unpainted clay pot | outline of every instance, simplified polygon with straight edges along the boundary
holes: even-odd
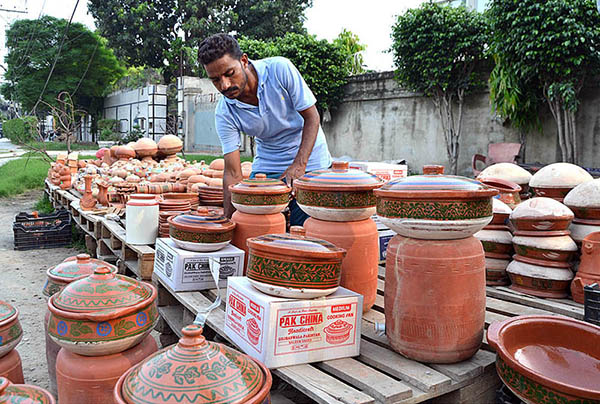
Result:
[[[581,261],[576,275],[571,284],[571,293],[574,301],[583,304],[584,302],[584,296],[583,289],[585,285],[589,285],[600,281],[600,232],[596,232],[590,234],[583,239],[581,250]]]
[[[7,354],[0,358],[0,377],[5,377],[9,379],[12,383],[19,384],[23,384],[24,382],[23,372],[21,359],[19,354],[15,348]]]
[[[85,192],[83,196],[80,200],[80,208],[83,210],[90,210],[96,207],[96,199],[92,195],[92,182],[93,176],[87,175],[84,176],[85,184]]]
[[[499,195],[495,196],[500,200],[513,209],[521,202],[520,193],[522,189],[519,185],[513,182],[497,178],[488,178],[480,181],[484,184],[499,191]]]
[[[235,246],[245,251],[244,262],[244,275],[246,274],[246,270],[248,258],[248,248],[246,243],[247,239],[267,234],[272,234],[285,233],[286,229],[286,221],[284,215],[280,213],[261,215],[250,214],[237,211],[232,215],[231,221],[237,224],[231,242]]]

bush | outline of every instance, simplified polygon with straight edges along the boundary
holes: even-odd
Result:
[[[122,142],[123,144],[127,144],[131,142],[135,142],[144,136],[144,132],[141,130],[139,125],[135,125],[131,131],[126,135],[122,137]]]
[[[0,167],[0,197],[8,197],[20,194],[29,189],[34,189],[43,188],[45,179],[47,176],[47,171],[50,166],[49,163],[39,158],[20,158],[18,159],[9,161]]]
[[[21,144],[33,141],[39,140],[38,127],[38,119],[34,116],[25,116],[25,117],[8,120],[3,123],[3,134],[12,142],[16,144]]]

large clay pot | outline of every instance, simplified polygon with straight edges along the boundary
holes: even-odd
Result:
[[[5,404],[55,404],[54,398],[52,396],[48,391],[36,386],[21,384],[14,384],[8,379],[0,376],[0,403]]]
[[[95,208],[96,204],[96,199],[92,195],[92,184],[93,176],[89,175],[84,176],[85,186],[85,192],[83,196],[80,200],[80,208],[83,210],[91,210]]]
[[[574,217],[573,212],[567,207],[561,203],[551,198],[541,197],[536,197],[523,202],[516,207],[510,215],[510,220],[518,231],[546,232],[566,230],[569,226]],[[535,236],[535,234],[530,235]]]
[[[481,243],[474,237],[456,240],[424,240],[408,238],[397,234],[388,244],[386,261],[385,304],[386,332],[391,346],[397,351],[409,358],[423,362],[440,363],[452,363],[466,360],[476,353],[482,343],[485,317],[485,268],[484,253]]]
[[[556,163],[545,166],[533,175],[529,183],[530,187],[534,190],[536,196],[541,197],[548,197],[556,200],[562,202],[567,194],[574,188],[580,184],[593,180],[593,177],[584,169],[576,165],[568,163]]]
[[[194,214],[182,214],[168,218],[170,237],[177,246],[183,249],[203,252],[220,250],[229,244],[232,238],[236,224],[225,217],[213,213],[205,209],[199,210]]]
[[[286,222],[285,217],[282,213],[278,213],[263,215],[257,215],[245,213],[239,211],[235,211],[232,216],[231,221],[236,224],[236,228],[234,232],[231,244],[245,251],[244,260],[244,274],[245,276],[248,259],[248,252],[247,239],[268,234],[276,234],[285,233],[286,229]]]
[[[519,185],[513,182],[497,178],[488,178],[480,181],[484,184],[499,191],[499,195],[495,198],[497,198],[506,204],[512,209],[514,209],[521,202],[520,193],[522,189]]]
[[[50,316],[49,310],[47,310],[44,319],[44,326],[45,344],[46,358],[49,378],[50,390],[53,395],[57,395],[56,368],[56,359],[59,352],[61,348],[58,344],[51,339],[48,333],[48,323]]]
[[[513,251],[512,236],[510,232],[506,230],[488,230],[484,229],[474,234],[474,237],[481,241],[485,252],[486,257],[500,259],[510,259]]]
[[[156,340],[149,334],[142,342],[123,352],[109,355],[92,357],[74,354],[64,349],[60,350],[57,358],[56,367],[58,390],[58,399],[61,404],[71,404],[94,403],[110,404],[115,402],[113,391],[120,377],[133,366],[141,362],[158,350]]]
[[[567,291],[571,282],[573,275],[569,268],[548,265],[554,262],[548,260],[544,266],[544,261],[538,260],[527,260],[515,255],[515,259],[510,263],[506,270],[512,283],[510,288],[519,292],[539,297],[558,298],[563,298],[567,297]]]
[[[136,153],[137,157],[144,161],[151,161],[153,157],[158,153],[158,147],[155,141],[149,138],[142,138],[137,141],[133,147]]]
[[[22,364],[20,356],[17,350],[13,349],[7,354],[0,358],[0,377],[4,377],[8,378],[11,382],[15,383],[20,384],[24,383]]]
[[[157,145],[159,153],[167,158],[171,158],[175,156],[179,152],[183,149],[183,143],[181,139],[174,135],[164,135],[159,141]]]
[[[379,255],[379,237],[376,224],[371,218],[359,221],[343,222],[332,222],[309,218],[304,224],[307,236],[326,240],[339,247],[345,249],[347,253],[342,262],[342,269],[340,285],[346,288],[363,295],[363,312],[367,311],[374,305],[377,292],[377,286]]]
[[[68,284],[74,281],[81,279],[94,273],[95,269],[101,266],[107,266],[113,273],[117,273],[117,267],[101,260],[91,258],[89,254],[78,254],[77,256],[73,256],[66,259],[61,263],[53,267],[51,267],[46,271],[47,279],[42,292],[45,297],[49,297],[62,290]]]
[[[600,179],[596,179],[581,184],[571,190],[567,195],[564,200],[565,205],[569,207],[573,212],[575,216],[574,222],[576,223],[594,225],[600,225]]]
[[[242,212],[252,214],[269,214],[281,212],[288,206],[291,189],[286,184],[279,180],[267,178],[265,174],[257,174],[254,179],[244,179],[240,183],[228,186],[231,193],[231,202],[236,209]]]
[[[583,239],[581,250],[581,262],[576,275],[571,285],[571,293],[574,301],[583,304],[584,300],[583,287],[594,283],[600,283],[600,232],[596,232],[590,234]]]
[[[517,254],[521,256],[537,259],[565,262],[569,262],[573,256],[577,251],[577,247],[574,241],[569,236],[547,237],[529,237],[515,236],[512,241]]]

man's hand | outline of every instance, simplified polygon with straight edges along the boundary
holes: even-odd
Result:
[[[309,158],[316,140],[320,123],[319,113],[314,105],[307,109],[299,112],[304,119],[304,123],[301,142],[296,156],[293,162],[286,170],[280,178],[285,180],[288,186],[292,187],[293,181],[303,176],[305,173]]]
[[[292,187],[293,181],[301,177],[305,174],[306,164],[294,161],[286,170],[279,179],[284,179],[288,186]]]

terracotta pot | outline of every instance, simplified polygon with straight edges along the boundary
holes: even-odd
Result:
[[[24,383],[22,364],[20,356],[17,350],[13,348],[9,353],[5,355],[0,358],[0,377],[5,377],[14,383],[19,384]]]
[[[61,347],[55,342],[50,337],[48,333],[48,322],[50,317],[50,313],[47,308],[44,320],[45,346],[47,366],[49,378],[49,389],[51,393],[56,397],[58,393],[57,389],[56,374],[56,359]]]
[[[157,351],[157,345],[152,335],[147,335],[142,342],[123,352],[109,355],[91,357],[74,354],[64,349],[60,350],[57,359],[56,367],[58,390],[58,399],[61,404],[102,403],[114,403],[114,389],[120,377],[132,367],[141,362]]]
[[[94,177],[90,175],[84,176],[85,186],[85,192],[83,196],[80,200],[80,208],[83,210],[91,210],[95,208],[96,204],[96,199],[92,195],[92,181]]]
[[[495,254],[506,255],[509,260],[513,250],[512,237],[511,232],[504,230],[485,230],[485,229],[475,233],[474,237],[481,241],[485,252],[487,256],[492,257],[489,253]],[[495,258],[501,258],[500,256]]]
[[[423,168],[423,175],[443,175],[444,173],[444,166],[442,165],[424,165]]]
[[[54,399],[50,393],[44,389],[36,386],[21,384],[14,384],[6,378],[0,376],[0,403],[5,404],[55,404]]]
[[[280,213],[257,215],[250,214],[239,211],[235,211],[232,216],[231,221],[235,223],[236,225],[231,244],[245,251],[244,260],[244,276],[246,272],[249,251],[247,244],[247,239],[268,234],[276,234],[285,233],[286,229],[286,221],[284,215]]]
[[[159,153],[165,156],[172,157],[183,149],[183,143],[181,139],[174,135],[164,135],[159,141],[157,145]]]
[[[236,209],[242,212],[252,214],[270,214],[282,212],[288,206],[291,190],[283,181],[267,178],[265,174],[258,173],[254,179],[244,179],[240,183],[228,186],[231,194],[231,202]]]
[[[117,158],[118,159],[122,161],[127,161],[136,157],[136,153],[134,149],[132,147],[128,146],[120,146],[116,149],[115,154]]]
[[[515,251],[518,255],[535,259],[565,262],[569,262],[577,250],[576,244],[569,236],[547,237],[530,237],[514,236],[513,241]]]
[[[567,195],[564,200],[564,204],[572,210],[577,219],[590,220],[595,221],[595,223],[589,223],[600,225],[600,179],[596,179],[581,184],[572,189]]]
[[[510,220],[517,230],[522,231],[549,231],[566,230],[575,216],[569,208],[553,199],[547,198],[536,197],[523,202],[514,209],[510,216]]]
[[[321,239],[304,236],[296,229],[291,228],[291,234],[271,234],[248,239],[249,255],[247,270],[247,277],[254,287],[267,294],[291,298],[312,298],[329,295],[337,290],[340,284],[342,260],[346,254],[345,250]]]
[[[487,332],[488,343],[497,353],[496,369],[503,383],[521,400],[528,403],[600,403],[600,386],[597,375],[600,368],[600,346],[597,342],[600,338],[600,328],[585,322],[558,316],[517,316],[501,322],[492,323]]]
[[[51,338],[62,347],[80,355],[97,356],[121,352],[139,343],[153,328],[158,318],[156,303],[157,290],[153,285],[135,280],[125,276],[112,273],[108,267],[98,267],[92,275],[69,284],[60,292],[49,299],[48,306],[51,313],[48,325],[48,332]]]
[[[156,404],[177,403],[181,404],[228,403],[266,404],[270,402],[270,390],[272,383],[272,377],[269,370],[260,362],[221,344],[206,341],[202,334],[202,328],[196,325],[190,325],[183,328],[183,336],[178,343],[155,354],[132,368],[120,377],[114,389],[114,399],[117,404],[128,404],[139,403]]]
[[[504,226],[508,225],[509,221],[510,213],[511,215],[513,209],[511,208],[505,203],[499,199],[495,198],[493,200],[493,218],[488,226],[493,225],[500,225]]]
[[[534,190],[536,196],[543,197],[549,197],[561,202],[571,190],[580,184],[593,180],[593,178],[587,171],[580,167],[569,163],[555,163],[544,167],[533,175],[529,183],[530,187]]]
[[[104,180],[101,180],[96,183],[99,193],[98,191],[97,202],[104,206],[110,206],[108,199],[108,189],[110,185],[109,183]]]
[[[478,180],[484,180],[488,178],[496,178],[513,182],[522,187],[522,193],[527,193],[529,188],[529,182],[532,177],[531,173],[514,163],[496,163],[484,169],[477,177]]]
[[[513,210],[521,201],[520,197],[521,187],[517,184],[513,182],[497,178],[488,178],[480,181],[484,184],[499,191],[499,195],[496,197],[506,204]]]
[[[376,211],[376,199],[372,191],[383,185],[383,180],[372,174],[348,168],[348,162],[335,161],[331,169],[314,171],[306,174],[294,182],[297,203],[300,208],[310,216],[321,220],[341,222],[363,220],[371,217]]]
[[[385,304],[386,332],[391,346],[406,357],[423,362],[440,363],[453,363],[468,359],[479,349],[483,338],[485,311],[485,269],[484,252],[480,242],[473,237],[457,240],[418,240],[397,235],[391,239],[388,245],[386,260]]]
[[[370,310],[374,303],[377,293],[377,287],[379,256],[379,236],[375,222],[371,219],[349,222],[331,222],[310,218],[304,223],[307,236],[325,240],[348,251],[342,262],[341,277],[340,285],[346,288],[363,295],[363,312]]]
[[[382,222],[399,234],[408,237],[427,239],[456,239],[468,237],[480,230],[492,220],[492,197],[498,194],[497,190],[488,187],[477,181],[462,177],[434,175],[436,176],[411,176],[390,181],[380,188],[374,191],[377,198],[377,213],[380,217]]]
[[[135,143],[134,148],[137,156],[144,161],[148,161],[152,160],[152,157],[156,156],[158,151],[158,147],[155,141],[151,139],[147,138],[141,138]]]
[[[229,244],[232,238],[236,224],[223,216],[214,214],[205,209],[196,211],[195,214],[183,214],[168,218],[170,238],[181,248],[193,251],[216,251],[223,248]]]
[[[0,358],[12,351],[18,344],[22,338],[23,332],[18,317],[18,310],[11,305],[3,301],[0,301]]]
[[[213,170],[223,171],[225,166],[225,163],[223,158],[219,158],[212,161],[209,166],[210,169]]]
[[[583,239],[581,250],[581,262],[576,275],[571,285],[571,291],[573,298],[573,300],[579,303],[584,303],[583,287],[596,282],[600,282],[600,268],[599,264],[600,256],[600,232],[596,232],[590,234]]]
[[[560,298],[565,298],[571,281],[573,278],[573,274],[568,268],[552,267],[539,265],[523,262],[520,260],[513,260],[506,269],[512,284],[510,288],[519,292],[539,297]]]
[[[485,257],[486,277],[486,286],[499,286],[511,284],[510,283],[506,270],[510,262],[510,259],[499,259]]]
[[[72,282],[88,276],[94,273],[95,269],[101,266],[107,266],[113,273],[117,273],[117,267],[101,260],[91,258],[89,254],[78,254],[77,256],[73,256],[66,259],[61,263],[53,267],[51,267],[46,271],[47,279],[43,289],[44,296],[49,297],[62,290],[68,284]]]
[[[592,233],[600,231],[600,226],[587,225],[575,223],[572,223],[569,227],[571,237],[576,243],[576,244],[580,246],[584,238],[588,235]]]

